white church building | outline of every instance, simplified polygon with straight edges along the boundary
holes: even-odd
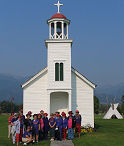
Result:
[[[72,110],[74,114],[76,109],[78,109],[79,110],[82,117],[82,124],[83,126],[90,125],[94,128],[94,90],[96,86],[84,76],[72,67],[71,62],[71,51],[73,40],[69,39],[68,36],[69,34],[68,29],[70,22],[64,15],[59,12],[59,9],[62,4],[61,5],[58,0],[57,7],[58,5],[58,12],[50,18],[47,22],[49,26],[49,39],[45,41],[48,56],[47,61],[47,67],[42,70],[27,81],[22,85],[23,91],[23,110],[25,115],[28,111],[32,111],[34,113],[39,113],[41,109],[48,113],[50,116],[50,113],[55,113],[56,111],[63,112],[63,111],[67,113]]]

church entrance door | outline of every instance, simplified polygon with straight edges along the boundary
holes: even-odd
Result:
[[[59,113],[65,112],[67,115],[68,111],[68,108],[69,110],[68,105],[68,93],[66,92],[53,92],[55,93],[51,93],[50,98],[50,113],[61,112]]]

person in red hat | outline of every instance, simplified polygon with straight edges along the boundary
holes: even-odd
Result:
[[[22,142],[22,138],[24,129],[24,125],[25,117],[23,114],[23,110],[22,109],[19,111],[20,121],[20,134],[19,141]]]
[[[35,136],[36,138],[36,143],[38,143],[38,139],[40,127],[40,123],[37,117],[37,114],[34,114],[33,117],[34,119],[32,121],[33,126],[32,129],[33,139],[33,143],[35,143]]]
[[[14,145],[16,140],[16,135],[14,122],[15,122],[19,119],[17,118],[18,116],[17,112],[16,114],[15,112],[11,121],[12,129],[11,128],[12,136],[12,140]],[[19,129],[20,129],[20,128],[19,127]]]
[[[56,139],[61,141],[62,139],[62,119],[60,114],[57,114],[56,125],[56,132],[57,130],[56,135]]]
[[[12,127],[11,123],[14,113],[11,113],[11,115],[8,119],[8,138],[9,140],[12,134],[11,131]]]
[[[40,142],[43,138],[43,131],[44,123],[43,118],[43,114],[40,112],[38,115],[38,120],[39,118],[40,125],[39,138]]]
[[[44,113],[44,117],[43,120],[44,124],[43,133],[44,139],[47,140],[48,138],[49,125],[49,121],[47,116],[49,115],[46,113]]]
[[[26,115],[26,120],[25,118],[24,123],[25,131],[29,125],[31,127],[32,126],[31,115],[32,114],[28,113]]]
[[[53,141],[55,137],[55,130],[56,120],[54,118],[54,114],[52,112],[51,117],[49,120],[50,132],[51,141]]]
[[[67,113],[69,114],[68,121],[68,140],[72,140],[74,137],[74,131],[75,125],[75,121],[72,115],[74,114],[72,113],[74,112],[70,111]]]
[[[77,135],[78,132],[78,134],[80,139],[81,127],[81,115],[79,114],[79,110],[76,110],[74,118],[76,123],[75,131],[75,135]]]
[[[17,119],[17,120],[12,123],[11,123],[15,128],[15,132],[16,138],[17,146],[19,145],[20,131],[20,120],[21,120],[19,115],[18,114],[14,114]]]
[[[44,116],[44,111],[42,109],[40,112],[41,116]]]
[[[23,141],[25,146],[26,145],[32,142],[32,139],[31,128],[32,127],[28,126],[24,133],[23,137],[22,138],[22,143]]]
[[[66,132],[68,124],[68,119],[66,117],[66,113],[62,112],[61,116],[62,114],[62,128],[63,138],[65,141],[66,137]]]

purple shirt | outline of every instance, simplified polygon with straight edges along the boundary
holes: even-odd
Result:
[[[81,124],[81,115],[77,115],[79,116],[74,116],[74,120],[75,118],[76,123]]]
[[[63,124],[62,122],[62,128],[66,128],[68,125],[68,119],[66,118],[64,119],[62,119]]]
[[[53,117],[53,121],[50,117],[49,122],[52,127],[54,125],[56,121]]]
[[[31,132],[29,131],[30,132],[25,131],[23,137],[24,138],[26,138],[26,136],[30,137],[31,136]]]
[[[58,118],[60,119],[56,119],[56,127],[62,128],[62,124],[63,124],[62,118]]]
[[[36,120],[34,120],[32,121],[33,125],[34,130],[35,129],[39,129],[39,125],[40,123],[38,119]]]

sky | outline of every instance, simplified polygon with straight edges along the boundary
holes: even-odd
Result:
[[[59,1],[65,5],[60,8],[60,12],[64,14],[67,18],[71,20],[71,23],[69,27],[69,38],[74,40],[72,48],[72,66],[85,76],[90,80],[99,86],[110,85],[115,85],[124,82],[124,0],[61,0]],[[47,50],[45,46],[44,40],[48,39],[48,34],[49,30],[48,28],[47,21],[51,16],[57,12],[57,7],[53,6],[58,0],[0,0],[0,73],[5,74],[24,77],[33,75],[38,72],[47,65]]]

